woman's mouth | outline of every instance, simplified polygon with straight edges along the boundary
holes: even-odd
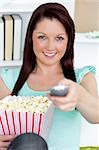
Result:
[[[55,56],[56,54],[56,52],[44,52],[44,55],[47,57],[51,57],[51,58]]]

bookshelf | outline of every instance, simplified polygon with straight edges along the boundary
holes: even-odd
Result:
[[[14,67],[21,66],[22,64],[22,58],[24,43],[26,30],[29,19],[31,15],[32,11],[30,7],[31,7],[31,4],[27,4],[29,5],[21,3],[19,5],[18,1],[17,3],[15,3],[7,2],[7,1],[1,4],[1,1],[0,4],[0,18],[2,15],[9,14],[7,15],[13,14],[17,14],[21,16],[22,20],[22,28],[21,33],[22,31],[21,35],[22,33],[21,46],[21,58],[18,60],[12,60],[8,61],[4,60],[0,60],[0,65],[1,69],[3,67],[12,67],[16,66]]]
[[[22,64],[22,59],[23,51],[25,36],[28,23],[29,20],[33,11],[37,8],[40,4],[48,2],[52,2],[51,0],[41,0],[43,1],[37,0],[39,1],[31,0],[26,1],[28,0],[21,1],[19,0],[4,0],[6,1],[1,0],[0,3],[0,17],[2,17],[2,15],[6,14],[10,15],[15,14],[21,15],[20,16],[22,19],[22,35],[21,52],[21,59],[19,60],[12,60],[8,61],[4,60],[0,60],[0,65],[1,69],[3,67],[12,67],[10,66],[14,67],[15,65],[15,67],[23,65]],[[60,3],[64,5],[68,10],[72,18],[74,18],[74,6],[75,6],[74,4],[75,0],[70,1],[66,0],[53,0],[53,2],[59,2]]]
[[[22,60],[13,60],[15,61],[11,60],[13,61],[0,61],[0,67],[15,67],[13,66],[17,67],[18,65],[18,67],[22,65]]]

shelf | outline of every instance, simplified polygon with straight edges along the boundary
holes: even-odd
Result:
[[[92,37],[88,38],[87,35],[88,37],[88,33],[76,33],[75,38],[75,42],[78,43],[87,43],[94,44],[92,43],[99,44],[99,38],[90,38]]]
[[[7,2],[3,2],[1,3],[0,1],[0,12],[32,12],[35,8],[41,4],[41,2],[36,2],[38,1],[33,2],[29,1],[28,2],[26,1],[22,2],[21,0],[21,2],[17,1],[12,1],[8,2],[6,1]]]
[[[0,67],[4,67],[9,66],[13,67],[14,66],[21,66],[22,64],[22,60],[16,60],[12,61],[0,61]]]
[[[13,4],[2,4],[4,5],[0,5],[0,12],[2,13],[3,12],[7,13],[7,12],[11,13],[9,12],[29,12],[33,11],[34,6],[32,5],[34,4],[15,4],[17,5]],[[31,7],[30,8],[30,6],[31,6]]]
[[[5,13],[10,12],[8,13],[13,12],[32,12],[41,4],[49,2],[52,2],[52,0],[37,0],[39,1],[31,0],[26,1],[28,0],[0,0],[0,13],[4,13],[5,11]],[[53,0],[53,2],[57,2],[62,4],[66,7],[70,14],[73,19],[74,17],[74,12],[75,0],[69,0],[71,1],[65,0],[60,0],[62,1],[58,0]]]

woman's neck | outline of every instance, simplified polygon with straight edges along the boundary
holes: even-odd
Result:
[[[60,64],[51,65],[47,65],[47,66],[42,64],[38,64],[36,68],[35,67],[35,71],[32,72],[35,73],[43,75],[46,75],[44,76],[49,75],[53,74],[54,75],[58,73],[63,73],[62,69]]]
[[[55,85],[59,83],[59,81],[63,79],[64,77],[63,71],[62,70],[61,65],[46,66],[42,65],[38,65],[34,71],[30,74],[27,81],[28,87],[32,89],[32,90],[41,91],[45,91],[49,89]]]

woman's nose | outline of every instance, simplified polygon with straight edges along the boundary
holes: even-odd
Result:
[[[47,45],[47,49],[50,50],[54,50],[55,48],[55,44],[54,40],[49,40]]]

